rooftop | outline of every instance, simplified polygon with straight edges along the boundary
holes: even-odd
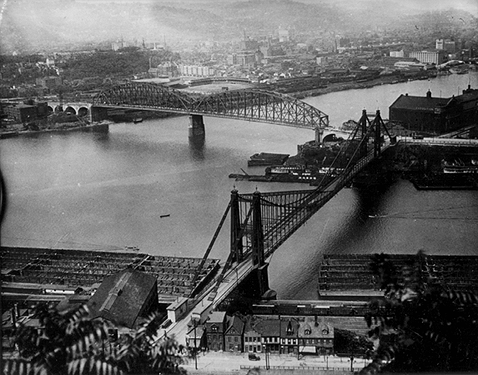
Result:
[[[120,272],[105,278],[103,282],[87,304],[90,308],[92,317],[101,317],[115,322],[120,325],[130,328],[134,326],[136,321],[140,314],[143,307],[151,293],[151,290],[156,287],[156,279],[155,277],[133,269],[128,268]]]

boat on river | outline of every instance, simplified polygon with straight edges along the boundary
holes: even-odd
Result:
[[[458,65],[449,69],[450,72],[454,74],[464,74],[468,73],[469,69],[467,65]]]
[[[451,162],[446,160],[442,160],[443,173],[450,174],[465,174],[478,173],[478,159],[471,159],[471,163],[465,163],[460,159],[456,159]]]
[[[262,166],[281,165],[287,160],[290,155],[288,154],[273,153],[261,152],[262,153],[257,153],[251,156],[248,162],[248,166]]]

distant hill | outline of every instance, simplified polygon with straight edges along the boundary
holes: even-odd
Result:
[[[104,42],[111,42],[122,38],[126,40],[166,42],[172,44],[179,42],[214,40],[238,40],[243,37],[244,30],[249,35],[270,35],[276,33],[279,27],[293,29],[298,33],[305,31],[314,31],[340,33],[348,31],[372,29],[380,24],[389,27],[396,27],[400,19],[399,15],[415,9],[401,5],[398,1],[389,2],[395,9],[377,5],[377,0],[366,0],[353,2],[337,0],[324,0],[320,2],[308,0],[259,0],[241,1],[187,0],[183,2],[160,0],[151,1],[145,0],[132,1],[128,0],[18,0],[7,2],[0,25],[0,51],[10,53],[14,51],[37,51],[52,50],[59,47],[74,46]],[[463,13],[452,22],[477,22],[469,14]],[[405,4],[414,4],[409,0],[405,0]],[[468,0],[456,0],[463,3]]]

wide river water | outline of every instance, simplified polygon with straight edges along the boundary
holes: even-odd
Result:
[[[262,174],[264,168],[247,168],[247,159],[258,151],[296,154],[297,145],[313,139],[313,131],[266,124],[205,117],[206,141],[204,147],[196,147],[188,141],[188,117],[175,117],[165,119],[149,120],[139,124],[111,124],[109,134],[80,133],[48,134],[0,140],[0,167],[5,181],[7,205],[2,223],[1,237],[2,245],[110,250],[124,251],[124,246],[135,246],[149,254],[202,257],[228,203],[230,192],[235,186],[241,193],[304,189],[310,189],[308,185],[237,182],[227,177],[231,173],[241,173],[241,168],[251,173]],[[282,299],[315,299],[318,269],[321,256],[326,253],[415,253],[421,249],[430,254],[478,254],[478,191],[418,191],[407,181],[401,180],[380,195],[345,188],[279,248],[270,259],[270,284]],[[383,117],[388,118],[388,108],[400,94],[424,96],[429,88],[435,96],[448,97],[459,93],[470,84],[472,88],[478,88],[478,72],[468,74],[444,76],[428,81],[417,81],[332,93],[304,100],[329,115],[331,124],[337,126],[350,119],[358,120],[363,108],[370,112],[380,109]],[[229,245],[229,226],[227,222],[210,256],[226,260]]]

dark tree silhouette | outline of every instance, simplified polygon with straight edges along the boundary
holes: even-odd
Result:
[[[370,305],[370,313],[366,317],[368,325],[373,329],[369,332],[379,338],[380,343],[372,363],[361,370],[360,374],[374,374],[383,370],[418,371],[467,371],[478,370],[478,296],[472,291],[453,291],[437,281],[426,277],[426,269],[425,254],[420,250],[412,264],[405,265],[400,271],[385,254],[373,256],[371,267],[381,282],[381,287],[384,291],[384,299],[373,301]]]
[[[124,336],[118,340],[110,336],[111,331],[116,328],[110,323],[97,319],[91,320],[86,306],[64,311],[59,311],[51,306],[39,305],[34,312],[33,318],[38,319],[39,328],[28,325],[20,325],[17,329],[15,340],[19,353],[17,358],[4,360],[2,368],[5,375],[94,375],[170,373],[180,373],[178,365],[182,363],[182,358],[178,354],[179,347],[175,340],[170,338],[160,339],[156,337],[160,326],[160,316],[156,314],[151,315],[134,334]]]

